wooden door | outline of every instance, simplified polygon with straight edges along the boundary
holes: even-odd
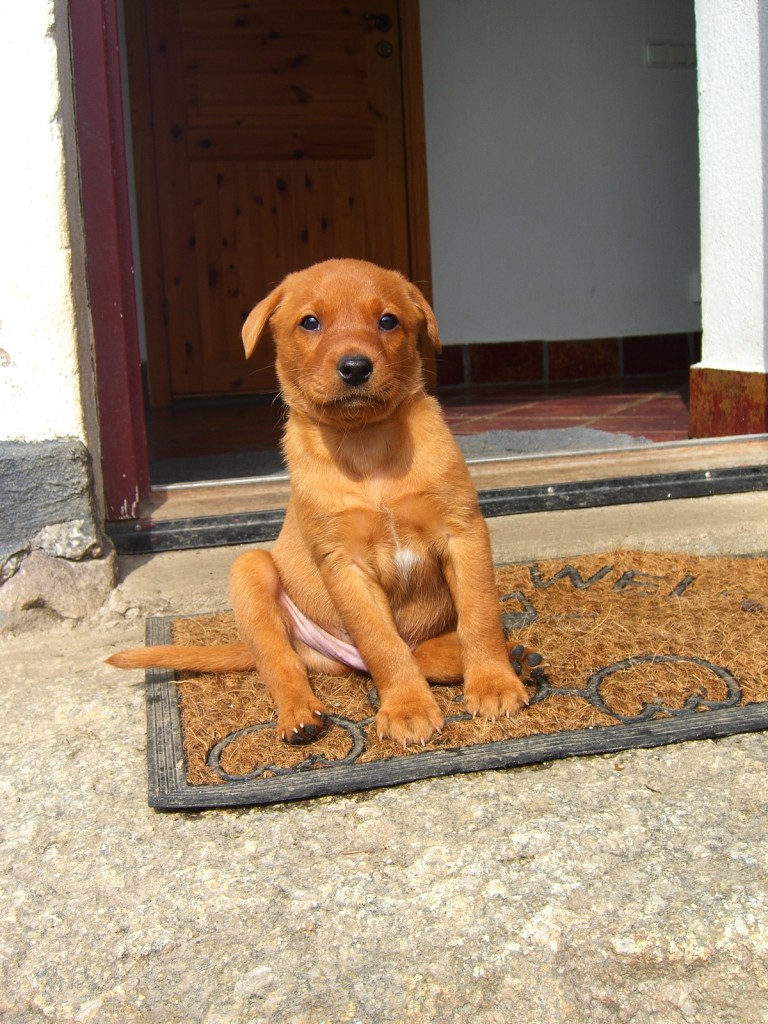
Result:
[[[154,405],[167,404],[173,397],[257,392],[274,389],[273,354],[266,345],[246,364],[239,332],[249,310],[286,273],[333,255],[367,258],[422,280],[429,274],[423,133],[414,0],[268,0],[149,0],[129,5],[129,50],[151,399]],[[412,35],[406,42],[401,4]]]

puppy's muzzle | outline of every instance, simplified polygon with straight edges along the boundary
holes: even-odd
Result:
[[[337,371],[342,380],[347,386],[355,388],[366,384],[372,376],[374,368],[371,359],[365,355],[355,354],[346,354],[337,362]]]

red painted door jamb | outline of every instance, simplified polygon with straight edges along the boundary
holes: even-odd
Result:
[[[138,518],[140,497],[149,492],[149,471],[141,376],[130,218],[116,0],[70,0],[70,25],[89,295],[94,336],[94,350],[100,426],[102,467],[108,520]]]

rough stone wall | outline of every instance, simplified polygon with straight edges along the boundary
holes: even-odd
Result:
[[[74,438],[35,442],[0,442],[0,631],[15,632],[55,621],[84,619],[95,612],[103,603],[115,582],[116,560],[95,506],[90,457],[85,445]]]

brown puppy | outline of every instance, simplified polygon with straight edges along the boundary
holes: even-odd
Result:
[[[278,708],[278,730],[288,742],[306,742],[323,730],[328,712],[310,688],[307,670],[344,674],[350,666],[370,672],[379,695],[378,734],[402,743],[426,742],[444,721],[427,682],[463,682],[467,710],[489,718],[512,714],[527,702],[526,690],[511,667],[500,621],[488,533],[464,459],[445,424],[436,401],[424,392],[418,344],[420,335],[440,350],[436,318],[420,291],[399,274],[356,260],[329,260],[288,276],[249,316],[242,331],[247,357],[268,330],[276,341],[278,378],[290,412],[283,442],[293,488],[283,527],[271,552],[255,551],[237,558],[231,576],[232,604],[243,644],[214,648],[150,648],[117,654],[108,660],[119,667],[157,666],[198,670],[258,669]]]

